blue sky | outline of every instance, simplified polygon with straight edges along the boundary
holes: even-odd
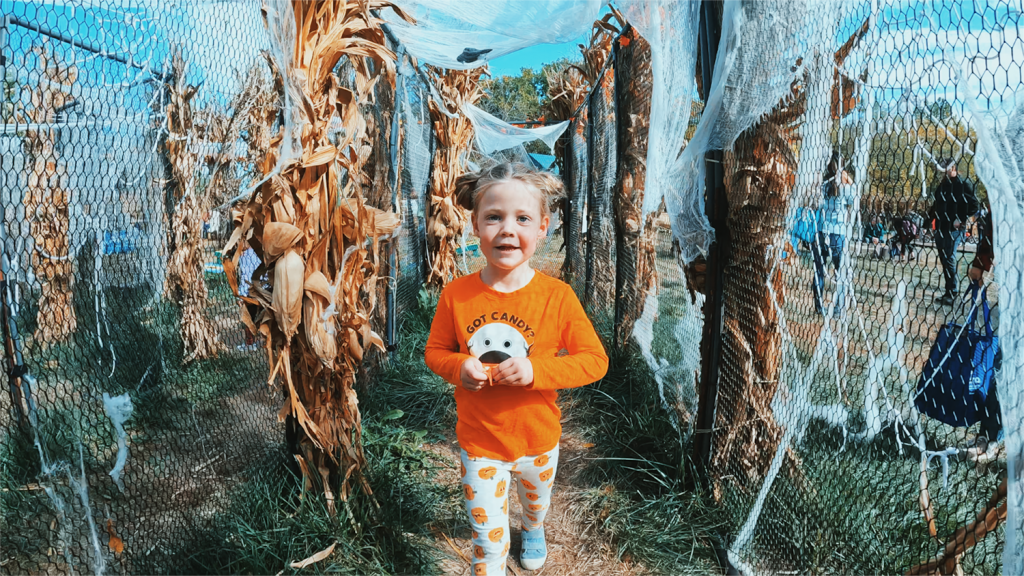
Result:
[[[578,44],[583,43],[587,40],[586,36],[582,36],[576,41],[563,44],[544,44],[534,46],[491,60],[489,64],[492,77],[509,76],[518,75],[523,67],[538,70],[545,64],[566,57],[574,59],[580,59],[580,52]]]
[[[953,68],[958,68],[968,54],[981,54],[986,57],[971,61],[967,69],[970,92],[998,99],[1021,84],[1021,66],[1024,61],[1024,18],[1017,9],[1024,8],[1024,0],[881,0],[883,7],[873,55],[881,100],[891,100],[908,87],[925,99],[966,97],[958,93]],[[166,4],[161,0],[0,0],[0,10],[63,30],[122,54],[130,52],[136,61],[147,61],[152,68],[163,68],[170,44],[186,45],[193,60],[189,78],[194,82],[205,81],[204,92],[232,93],[236,71],[244,71],[266,41],[257,9],[244,8],[242,4],[218,4],[200,3]],[[100,93],[139,78],[139,73],[81,50],[72,49],[57,42],[50,42],[51,49],[73,61],[81,73],[76,89]],[[538,69],[544,64],[564,57],[577,58],[578,44],[587,42],[589,31],[571,42],[533,46],[490,61],[491,76],[518,75],[522,68]],[[29,46],[40,41],[39,35],[17,27],[11,30],[10,49],[16,68]],[[866,17],[867,1],[851,9],[840,35],[842,39]],[[863,68],[865,55],[854,53],[846,65],[851,73]],[[113,9],[97,9],[97,3]],[[220,33],[233,28],[234,34]]]
[[[498,77],[506,75],[518,75],[523,67],[538,70],[545,64],[566,57],[572,59],[581,59],[579,44],[588,44],[590,36],[590,30],[571,42],[560,44],[543,44],[534,46],[491,60],[489,64],[492,77]],[[602,18],[611,11],[606,5],[600,12],[598,17]]]

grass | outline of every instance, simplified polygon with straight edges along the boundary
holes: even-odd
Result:
[[[288,563],[306,558],[336,542],[335,552],[328,558],[301,571],[305,573],[380,574],[435,574],[439,560],[429,527],[461,516],[461,500],[456,486],[434,480],[438,471],[455,465],[422,448],[424,442],[440,439],[440,430],[454,428],[454,402],[449,385],[430,373],[421,358],[437,296],[422,290],[417,308],[408,313],[399,333],[399,346],[394,358],[382,365],[371,386],[369,397],[363,399],[363,441],[367,464],[365,472],[379,507],[377,511],[369,498],[357,491],[350,497],[351,506],[339,506],[337,517],[330,517],[321,492],[304,492],[300,480],[288,471],[287,461],[281,454],[254,467],[248,480],[234,491],[232,507],[219,517],[215,526],[191,544],[187,562],[175,566],[178,573],[297,573]]]
[[[674,429],[660,403],[653,375],[634,349],[612,352],[610,370],[604,379],[589,386],[563,392],[563,410],[582,437],[597,439],[595,449],[600,455],[582,473],[583,482],[590,487],[587,493],[589,508],[616,545],[619,557],[639,560],[653,573],[676,574],[704,574],[718,572],[718,567],[712,542],[727,520],[721,512],[710,506],[707,497],[691,488],[693,469],[687,456],[691,448],[687,439]]]

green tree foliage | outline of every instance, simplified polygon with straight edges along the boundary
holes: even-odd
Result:
[[[874,124],[868,168],[868,186],[861,200],[864,219],[871,213],[894,213],[908,210],[927,211],[933,201],[932,194],[943,174],[935,165],[929,154],[937,159],[947,157],[956,158],[960,174],[973,181],[979,200],[984,202],[986,197],[984,186],[977,177],[972,154],[978,138],[960,111],[946,100],[939,100],[919,106],[908,114],[892,113],[877,105],[874,113]],[[833,129],[832,138],[848,161],[852,161],[859,138],[859,126],[844,126],[843,132]],[[966,142],[966,148],[962,149],[961,142]]]

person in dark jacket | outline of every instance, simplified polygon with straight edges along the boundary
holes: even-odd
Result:
[[[951,305],[957,292],[958,279],[957,268],[957,252],[964,235],[964,230],[968,217],[978,211],[978,202],[970,181],[959,176],[955,162],[952,158],[944,158],[938,163],[945,169],[945,174],[934,192],[934,199],[930,214],[931,218],[935,220],[935,243],[944,275],[944,293],[936,300],[943,305]]]

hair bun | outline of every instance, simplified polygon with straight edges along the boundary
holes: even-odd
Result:
[[[457,205],[465,209],[470,211],[474,209],[474,194],[482,174],[479,170],[478,172],[469,172],[464,174],[457,178],[455,185],[454,199]]]

